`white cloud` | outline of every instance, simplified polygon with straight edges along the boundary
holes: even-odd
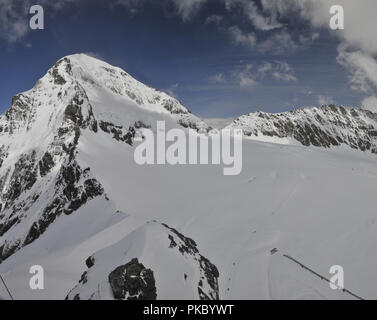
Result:
[[[332,98],[327,96],[322,96],[321,94],[318,98],[318,103],[320,106],[324,106],[334,104],[334,102]]]
[[[377,9],[377,0],[365,0],[361,1],[348,0],[262,0],[257,5],[255,0],[217,0],[224,3],[229,12],[241,12],[249,23],[259,31],[265,31],[266,36],[265,40],[257,39],[255,32],[245,31],[237,24],[228,29],[235,44],[245,46],[264,53],[270,53],[281,54],[295,50],[301,45],[317,39],[320,35],[319,30],[321,29],[334,35],[334,41],[339,41],[339,52],[337,61],[346,68],[350,75],[350,83],[352,88],[365,93],[367,98],[371,96],[377,96],[377,38],[374,33],[377,28],[377,20],[375,16]],[[287,32],[286,26],[281,21],[286,17],[301,19],[311,24],[312,29],[310,34],[304,32],[298,36],[298,41],[292,38],[291,34]],[[163,0],[175,3],[178,12],[184,20],[189,19],[207,0]],[[332,5],[340,5],[344,7],[345,17],[345,29],[341,31],[334,31],[329,28],[330,15],[329,11]],[[242,83],[249,85],[254,83],[255,79],[249,75],[244,77]],[[16,20],[13,26],[15,34],[24,32],[22,25],[17,25]],[[216,23],[220,25],[221,17],[209,17],[207,22]],[[279,78],[280,74],[276,73],[273,77]],[[123,1],[139,1],[137,0],[119,0]],[[1,0],[9,2],[11,0]],[[294,79],[290,77],[286,79]]]
[[[162,91],[166,92],[168,95],[172,97],[177,99],[178,97],[178,96],[177,92],[176,92],[179,86],[179,83],[175,83],[177,84],[174,84],[168,88],[163,90]]]
[[[339,41],[338,62],[347,69],[350,75],[350,83],[352,88],[366,94],[366,98],[377,95],[377,38],[374,33],[377,28],[377,20],[375,16],[377,9],[377,0],[365,0],[361,1],[349,0],[262,0],[257,4],[255,0],[217,0],[224,3],[230,12],[240,9],[246,20],[259,31],[265,31],[264,35],[259,40],[254,32],[246,31],[237,24],[228,30],[233,39],[234,43],[258,50],[263,53],[271,53],[280,54],[294,50],[300,45],[319,38],[319,29],[326,30],[334,36],[334,41]],[[15,42],[21,39],[30,31],[28,24],[29,20],[28,9],[35,3],[31,0],[0,0],[0,38],[4,39],[9,42]],[[177,14],[181,15],[183,20],[189,20],[208,0],[160,0],[175,4]],[[304,32],[296,42],[287,31],[282,19],[289,16],[307,21],[312,27],[310,34]],[[330,16],[329,11],[330,7],[335,4],[344,6],[345,15],[345,30],[339,31],[332,31],[329,27]],[[38,3],[49,8],[49,12],[56,12],[68,3],[74,3],[74,0],[62,0],[58,1],[44,0],[39,0]],[[113,2],[124,5],[134,12],[143,4],[152,0],[112,0]],[[222,20],[221,16],[209,16],[205,22],[221,25]],[[256,81],[255,77],[245,77],[243,83],[247,85]],[[280,74],[276,73],[272,77],[279,78]],[[281,80],[290,79],[283,76]]]
[[[337,61],[347,69],[350,73],[350,77],[351,87],[356,90],[366,93],[371,93],[376,91],[377,87],[377,63],[376,59],[372,56],[360,50],[355,51],[355,50],[351,51],[347,50],[347,46],[343,45],[339,47],[339,52],[338,56]]]
[[[26,36],[30,32],[29,23],[29,10],[32,5],[37,4],[32,0],[0,0],[0,37],[11,43],[17,42]],[[168,2],[172,2],[175,6],[179,15],[181,15],[183,20],[187,20],[208,0],[162,0]],[[46,8],[45,13],[53,14],[65,7],[67,4],[72,3],[79,4],[80,0],[61,0],[57,1],[47,0],[40,0],[36,3]],[[125,7],[132,13],[136,13],[148,0],[111,0],[110,5],[113,6],[120,5]]]
[[[318,32],[314,32],[316,33],[313,33],[311,37],[312,41],[314,41],[320,37],[320,34]]]
[[[219,73],[214,75],[209,78],[210,82],[217,83],[225,83],[226,81],[224,76],[223,73]]]
[[[374,33],[377,29],[377,19],[374,18],[377,11],[377,1],[373,0],[353,1],[355,0],[287,0],[283,1],[273,0],[262,0],[262,4],[265,10],[275,15],[285,16],[291,14],[297,14],[303,19],[310,23],[314,29],[318,28],[322,28],[327,30],[337,38],[340,42],[338,50],[339,53],[337,61],[349,71],[350,75],[350,82],[353,89],[363,92],[371,96],[376,96],[377,92],[377,38]],[[332,5],[342,5],[345,13],[345,30],[337,31],[330,30],[329,25],[330,16],[329,11]]]
[[[366,98],[362,101],[362,105],[364,109],[367,109],[373,112],[377,113],[377,97],[375,96],[371,96]]]
[[[238,69],[233,72],[232,76],[237,82],[241,88],[252,88],[260,82],[265,80],[288,81],[297,81],[296,77],[294,76],[294,72],[292,68],[288,63],[280,61],[275,61],[271,62],[265,62],[255,68],[252,64],[248,64],[243,67]]]
[[[374,16],[377,10],[377,2],[374,0],[363,0],[362,2],[351,0],[287,0],[283,1],[273,0],[262,0],[263,8],[272,14],[287,15],[297,13],[304,19],[308,21],[316,28],[325,28],[350,46],[354,47],[361,48],[368,53],[377,53],[377,39],[375,36],[375,30],[377,30],[377,21]],[[334,5],[339,5],[343,6],[345,14],[345,29],[341,31],[334,31],[329,29],[330,13],[330,8]]]
[[[230,35],[232,36],[233,41],[237,44],[246,46],[252,48],[255,46],[256,42],[256,37],[254,33],[245,33],[240,30],[237,26],[233,26],[229,28]]]
[[[28,32],[29,28],[27,22],[27,17],[28,11],[27,6],[23,6],[20,8],[17,6],[21,3],[13,0],[1,0],[0,3],[1,7],[0,14],[0,37],[10,42],[14,42],[21,38]]]
[[[310,88],[306,88],[306,89],[301,90],[301,94],[308,96],[312,95],[313,93],[313,92]]]
[[[4,39],[9,42],[13,43],[22,39],[30,31],[29,22],[30,17],[29,12],[31,6],[35,4],[35,2],[31,0],[0,0],[0,38]],[[74,0],[63,0],[54,2],[49,0],[39,0],[38,4],[42,6],[50,9],[52,13],[63,8],[67,3],[73,3]]]
[[[242,11],[244,14],[254,26],[257,30],[268,31],[275,29],[281,28],[282,24],[279,23],[275,14],[271,14],[266,16],[261,13],[256,5],[253,1],[247,0],[225,0],[226,6],[229,11],[238,6],[242,7]]]
[[[212,24],[210,23],[216,24],[220,24],[221,21],[222,23],[223,17],[224,16],[216,15],[212,15],[208,17],[207,16],[205,23],[208,24]]]
[[[297,45],[293,40],[291,36],[287,31],[281,30],[268,37],[268,38],[259,42],[258,43],[257,38],[254,32],[245,32],[241,30],[238,26],[233,26],[229,28],[229,32],[231,36],[234,43],[238,45],[242,45],[249,48],[258,50],[262,53],[272,53],[277,55],[293,51],[297,49]]]
[[[308,43],[309,41],[313,42],[314,41],[320,37],[320,34],[317,32],[316,32],[312,34],[307,36],[302,34],[300,35],[299,36],[299,42],[302,44]]]
[[[207,0],[170,0],[173,1],[176,7],[177,7],[178,13],[182,16],[183,20],[188,20]]]
[[[263,53],[273,53],[277,55],[296,50],[298,46],[286,30],[284,25],[278,21],[279,10],[274,10],[262,7],[260,10],[254,1],[248,0],[223,0],[226,6],[227,10],[231,12],[240,9],[243,14],[249,22],[253,25],[256,30],[266,32],[267,36],[262,40],[258,41],[255,33],[241,30],[237,24],[229,29],[233,37],[236,44],[241,44],[257,50]]]
[[[97,59],[100,60],[106,61],[104,60],[106,60],[104,56],[100,53],[96,52],[84,52],[84,54]]]
[[[285,16],[291,14],[298,14],[302,18],[311,21],[315,27],[322,27],[326,24],[328,25],[330,17],[329,14],[330,2],[333,1],[325,0],[286,0],[282,1],[278,0],[263,0],[261,1],[263,9],[266,13],[276,16]]]
[[[294,77],[294,72],[292,68],[288,63],[280,61],[275,61],[273,62],[264,62],[258,69],[258,76],[262,79],[269,77],[279,81],[295,81],[297,80],[295,76]]]
[[[258,44],[258,50],[263,53],[271,52],[277,55],[282,54],[286,52],[290,52],[296,50],[298,46],[297,45],[293,40],[290,34],[286,31],[281,31],[277,33],[276,33],[267,39],[263,41]]]
[[[243,69],[237,70],[233,72],[233,76],[238,83],[241,88],[249,88],[254,87],[257,83],[257,81],[253,78],[255,77],[252,72],[252,70],[253,66],[251,64],[247,64]]]

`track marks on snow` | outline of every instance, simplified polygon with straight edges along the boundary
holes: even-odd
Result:
[[[292,293],[298,298],[301,299],[305,297],[311,297],[309,298],[317,297],[323,299],[327,298],[316,288],[311,283],[315,284],[318,280],[327,283],[324,288],[328,286],[328,290],[330,290],[330,284],[336,286],[342,293],[359,300],[365,300],[363,297],[345,288],[340,287],[326,276],[318,272],[309,266],[287,254],[281,253],[278,249],[274,248],[271,252],[271,256],[268,273],[269,283],[269,294],[271,299],[279,298],[279,291],[282,287],[289,288]],[[293,264],[299,267],[295,272],[292,268]],[[310,280],[309,273],[311,276],[312,280]]]

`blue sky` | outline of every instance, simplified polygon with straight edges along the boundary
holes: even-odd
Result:
[[[13,95],[31,88],[57,60],[66,55],[76,53],[88,53],[123,68],[137,79],[151,86],[174,95],[186,106],[196,114],[206,118],[233,117],[258,110],[273,112],[287,111],[296,107],[331,103],[358,106],[365,97],[365,92],[351,89],[349,70],[339,60],[339,46],[341,41],[330,28],[317,27],[300,12],[266,11],[260,1],[252,1],[253,8],[243,0],[235,0],[231,6],[227,0],[182,0],[181,4],[174,0],[62,0],[59,6],[48,0],[39,1],[45,9],[45,30],[19,29],[18,24],[27,23],[30,17],[25,10],[30,4],[29,0],[0,0],[0,5],[8,11],[8,17],[0,15],[0,113],[9,107]],[[9,18],[9,11],[13,14],[13,18]]]

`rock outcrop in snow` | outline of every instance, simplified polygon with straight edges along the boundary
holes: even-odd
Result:
[[[166,298],[170,296],[173,289],[181,299],[219,300],[218,270],[208,259],[201,255],[195,242],[165,224],[150,222],[136,230],[117,243],[94,254],[86,260],[88,270],[83,273],[78,285],[70,291],[66,299],[73,300],[83,299],[88,300],[106,299],[127,300],[154,300],[158,298]]]

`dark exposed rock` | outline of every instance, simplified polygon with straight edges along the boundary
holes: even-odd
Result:
[[[105,132],[108,133],[110,133],[110,129],[109,128],[110,126],[115,127],[115,126],[108,122],[102,121],[100,121],[99,124],[100,129]]]
[[[66,84],[67,81],[60,75],[59,71],[59,67],[63,64],[65,64],[65,68],[64,69],[68,74],[72,75],[71,63],[70,63],[69,59],[65,57],[57,62],[50,71],[50,73],[54,80],[54,84],[58,85],[62,85]]]
[[[67,106],[65,110],[65,117],[73,122],[79,126],[81,126],[83,122],[83,116],[81,112],[81,108],[76,104],[74,104],[72,103]]]
[[[171,242],[170,241],[170,245],[169,248],[173,248],[177,247],[177,243],[175,241],[173,236],[171,235],[168,236],[168,237]]]
[[[63,195],[65,196],[61,201],[66,207],[66,203],[69,202],[68,209],[64,209],[64,214],[70,214],[78,209],[83,205],[90,199],[92,199],[103,194],[104,191],[100,183],[95,179],[88,179],[84,181],[83,185],[77,185],[82,175],[81,169],[75,162],[71,164],[62,168],[60,177],[58,181],[59,185],[63,186]],[[62,203],[58,204],[58,208],[62,208]]]
[[[1,263],[12,255],[18,250],[20,249],[21,245],[20,246],[20,241],[17,241],[9,245],[6,241],[1,247],[0,245],[0,263]]]
[[[90,123],[90,128],[93,132],[97,133],[98,131],[98,122],[95,120]]]
[[[70,128],[68,127],[61,127],[63,128],[59,128],[58,131],[58,136],[61,137],[65,136],[68,132],[69,134]]]
[[[79,279],[79,283],[83,284],[87,283],[88,279],[87,278],[87,272],[85,271],[82,275],[80,281]]]
[[[30,98],[23,94],[19,94],[12,97],[12,107],[6,111],[5,115],[7,120],[26,120],[28,115],[26,111],[30,109],[30,105],[31,103]]]
[[[146,125],[144,122],[140,121],[136,121],[134,125],[135,129],[139,129],[144,128],[148,129],[152,127],[150,125]]]
[[[4,222],[5,223],[0,223],[0,237],[2,236],[18,222],[19,222],[19,218],[17,217],[14,218],[9,220]],[[1,213],[1,209],[0,211]]]
[[[165,224],[161,224],[165,227],[170,230],[173,234],[177,236],[180,241],[176,240],[172,234],[168,236],[170,243],[169,248],[178,248],[179,252],[183,255],[191,255],[194,259],[198,261],[200,265],[201,279],[198,284],[198,291],[200,299],[205,300],[219,300],[219,288],[218,283],[219,273],[217,268],[206,258],[201,255],[194,240],[184,236],[175,229],[170,227]],[[202,288],[204,278],[206,280],[212,290],[208,294],[205,294]]]
[[[173,100],[167,100],[163,106],[164,108],[173,114],[184,114],[188,113],[188,112],[179,107],[177,101]]]
[[[28,233],[24,243],[24,245],[32,243],[35,239],[39,238],[54,221],[59,216],[63,213],[69,215],[84,205],[87,201],[103,194],[104,191],[100,183],[95,179],[86,179],[82,185],[79,183],[82,176],[82,169],[74,162],[61,168],[57,183],[57,189],[62,190],[62,194],[58,194],[49,205],[45,208],[41,217],[38,221],[34,222]]]
[[[104,190],[99,182],[95,179],[89,179],[84,182],[84,188],[88,198],[94,198],[103,194],[104,192]]]
[[[186,128],[190,128],[194,130],[198,131],[198,127],[197,127],[196,123],[188,121],[185,121],[181,119],[177,122],[183,127]]]
[[[5,113],[3,117],[6,121],[4,125],[0,126],[0,132],[11,134],[22,128],[30,129],[31,125],[35,119],[35,111],[32,107],[32,100],[27,95],[23,94],[19,94],[14,96],[12,100],[12,105]]]
[[[0,168],[1,168],[3,163],[6,158],[7,158],[8,154],[5,149],[4,147],[0,147]]]
[[[43,177],[44,176],[49,173],[52,168],[53,168],[55,164],[52,155],[48,152],[47,151],[39,162],[40,175]]]
[[[45,209],[45,211],[41,219],[38,220],[38,222],[34,222],[29,230],[24,242],[23,245],[27,245],[31,243],[42,235],[46,230],[49,225],[57,218],[57,214],[47,214]]]
[[[134,128],[133,127],[129,127],[129,131],[124,135],[123,139],[124,139],[123,141],[131,146],[133,145],[133,140],[135,136],[136,133]]]
[[[22,192],[26,190],[30,190],[33,186],[37,179],[37,168],[35,165],[35,153],[34,151],[30,154],[26,154],[22,155],[16,163],[14,170],[10,179],[8,190],[5,195],[5,200],[7,201],[6,206],[8,208],[10,207],[14,200],[18,198]]]
[[[125,131],[122,126],[117,126],[109,122],[101,121],[100,120],[99,125],[100,129],[105,132],[112,135],[115,140],[124,142],[132,146],[136,132],[134,127],[129,127],[128,131]]]
[[[64,85],[66,82],[66,80],[59,74],[58,69],[54,68],[52,71],[52,75],[54,79],[54,83],[58,85]]]
[[[178,122],[178,124],[185,128],[189,128],[194,130],[198,132],[201,130],[203,130],[203,132],[209,132],[214,129],[213,128],[209,126],[205,128],[199,128],[197,124],[197,122],[194,122],[187,118],[183,118],[185,119],[180,119]]]
[[[210,294],[210,296],[207,295],[201,290],[200,286],[198,287],[200,298],[203,300],[213,300],[213,299],[217,300],[219,299],[218,288],[218,280],[219,274],[218,270],[215,265],[214,265],[206,258],[202,256],[201,257],[199,261],[201,266],[202,271],[203,269],[204,271],[205,277],[207,281],[210,286],[215,292],[215,294]]]
[[[197,245],[194,240],[191,239],[186,237],[174,229],[165,224],[161,224],[164,226],[174,233],[181,240],[183,244],[179,246],[179,251],[183,254],[187,253],[190,254],[195,254],[199,253],[198,248],[197,250]],[[170,246],[172,247],[176,247],[177,245],[172,238],[173,237],[168,237],[171,242]]]
[[[87,258],[86,263],[87,267],[90,268],[94,266],[95,261],[94,257],[91,256]]]
[[[157,300],[157,293],[153,271],[145,268],[143,264],[139,263],[138,259],[135,258],[125,265],[117,267],[116,269],[109,274],[109,282],[115,299],[120,300]]]

